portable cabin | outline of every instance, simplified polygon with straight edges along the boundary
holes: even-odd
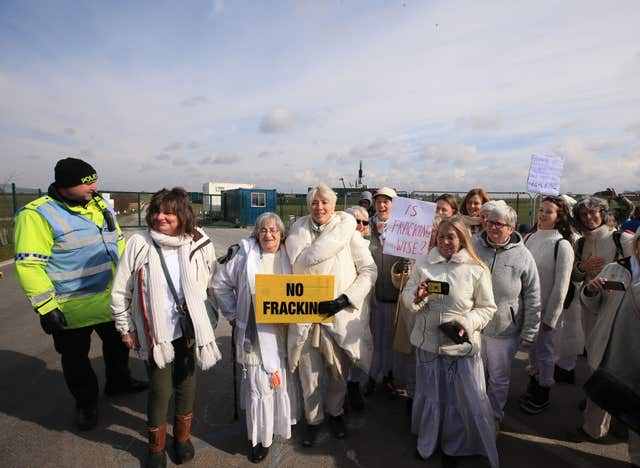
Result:
[[[231,222],[238,226],[243,226],[254,225],[256,220],[259,215],[265,212],[276,212],[277,202],[277,195],[275,189],[260,189],[254,188],[250,189],[240,188],[239,189],[227,190],[223,191],[221,201],[224,220]]]

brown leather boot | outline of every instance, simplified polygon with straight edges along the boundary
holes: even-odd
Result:
[[[147,461],[145,466],[148,468],[166,468],[166,458],[165,447],[167,423],[165,421],[162,425],[155,427],[148,427],[149,435],[149,448]]]
[[[174,448],[178,465],[189,461],[194,458],[195,450],[191,441],[190,440],[190,431],[193,413],[190,413],[186,415],[176,415],[175,417],[173,429],[174,443]]]

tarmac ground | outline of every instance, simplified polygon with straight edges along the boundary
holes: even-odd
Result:
[[[13,266],[10,262],[0,263],[0,319],[3,325],[0,329],[0,462],[3,467],[136,467],[144,465],[147,448],[145,393],[114,397],[100,396],[98,427],[88,432],[79,432],[74,425],[74,403],[64,383],[59,356],[54,350],[52,340],[42,332],[38,320],[16,281]],[[579,358],[576,385],[558,384],[551,391],[551,407],[537,416],[524,415],[518,408],[518,398],[526,388],[526,353],[519,351],[513,364],[510,393],[497,442],[501,466],[532,468],[574,467],[587,468],[620,468],[629,466],[625,436],[609,434],[601,443],[572,442],[570,436],[582,422],[577,402],[584,397],[581,388],[587,373],[584,358]],[[324,425],[314,448],[303,448],[300,442],[300,424],[294,427],[290,441],[275,440],[266,459],[260,464],[265,467],[439,467],[443,461],[438,453],[425,462],[415,457],[416,438],[410,432],[406,400],[402,398],[390,399],[381,389],[367,398],[364,413],[346,412],[347,438],[335,440]],[[217,340],[224,357],[212,370],[198,373],[192,437],[196,450],[196,458],[185,466],[204,467],[234,467],[255,466],[246,458],[249,450],[242,412],[238,421],[234,419],[234,393],[229,324],[222,319],[216,331]],[[228,246],[249,235],[249,229],[208,229],[219,256],[223,254]],[[90,356],[101,386],[105,383],[100,339],[94,334]],[[130,364],[135,378],[147,379],[144,363],[131,354]],[[459,458],[458,467],[489,466],[481,456]],[[169,466],[173,466],[170,437],[167,437]],[[625,429],[613,426],[619,433]]]

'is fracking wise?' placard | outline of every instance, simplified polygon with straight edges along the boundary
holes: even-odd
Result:
[[[334,287],[335,279],[333,275],[301,275],[289,274],[285,275],[257,274],[256,279],[255,299],[256,323],[333,323],[333,317],[327,318],[318,312],[318,302],[334,299]]]

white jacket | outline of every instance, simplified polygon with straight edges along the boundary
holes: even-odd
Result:
[[[148,292],[149,273],[148,268],[148,250],[153,246],[153,242],[148,231],[133,235],[127,242],[125,250],[120,258],[114,278],[111,295],[111,312],[117,330],[123,335],[129,332],[137,331],[140,347],[138,354],[140,358],[144,360],[148,359],[147,335],[146,330],[149,325],[141,307],[143,298],[146,308],[150,307],[151,302]],[[214,247],[207,235],[198,227],[191,246],[190,262],[198,289],[202,294],[203,302],[207,297],[207,289],[210,285],[215,270],[216,260]]]
[[[480,332],[489,322],[497,309],[492,292],[491,276],[488,270],[474,262],[464,247],[453,255],[448,262],[435,247],[427,256],[419,258],[413,268],[408,282],[402,293],[402,300],[406,308],[418,314],[411,336],[411,343],[418,348],[437,354],[460,356],[468,356],[478,353],[480,348]],[[433,294],[425,298],[417,304],[413,302],[418,285],[427,279],[449,283],[449,295]],[[448,338],[438,328],[441,323],[456,321],[463,327],[471,343],[456,344]]]
[[[249,238],[240,242],[238,251],[224,264],[219,266],[215,274],[213,282],[213,291],[221,311],[225,318],[230,321],[235,320],[235,333],[236,357],[237,363],[245,364],[245,355],[244,342],[254,295],[251,289],[255,287],[255,273],[261,273],[260,258],[260,247],[255,238]],[[283,275],[291,272],[291,267],[285,248],[280,248]],[[264,343],[260,343],[260,350],[263,355],[266,350]],[[269,359],[275,356],[262,356],[264,366],[264,358]],[[262,323],[261,328],[267,328]],[[269,329],[275,326],[269,324]],[[282,348],[282,357],[285,354]]]
[[[372,351],[372,341],[369,323],[369,304],[368,295],[375,283],[377,275],[377,268],[369,250],[368,244],[356,230],[356,222],[354,217],[343,212],[338,212],[324,225],[315,239],[310,216],[301,217],[292,226],[285,243],[294,274],[315,274],[334,275],[335,281],[334,296],[346,295],[351,305],[334,315],[334,323],[322,323],[340,348],[344,350],[349,358],[361,368],[367,370],[370,366]],[[290,324],[288,335],[288,353],[290,370],[294,370],[297,366],[301,351],[311,328],[311,324]]]

